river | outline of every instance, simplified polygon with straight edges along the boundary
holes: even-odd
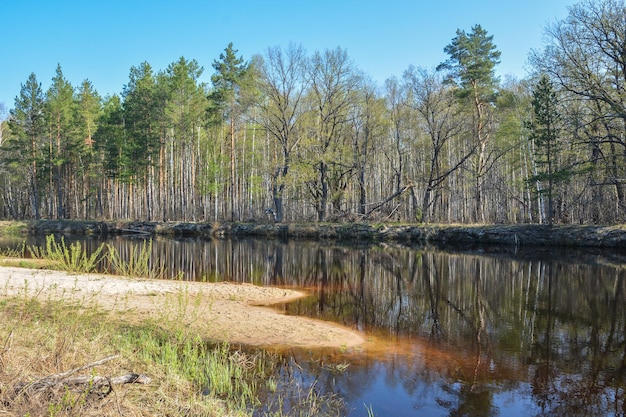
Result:
[[[193,239],[179,240],[155,238],[152,247],[152,263],[165,268],[167,278],[207,281],[229,281],[294,288],[307,291],[311,296],[277,308],[287,313],[332,321],[366,333],[368,341],[362,349],[329,351],[284,349],[285,366],[278,378],[312,386],[321,393],[332,393],[346,402],[346,417],[387,416],[614,416],[626,414],[626,253],[617,250],[496,247],[492,246],[456,248],[410,247],[400,245],[356,243],[346,244],[329,241],[237,239],[209,240]],[[142,241],[137,238],[117,237],[106,241],[127,254]],[[92,250],[102,242],[96,239],[83,242]]]

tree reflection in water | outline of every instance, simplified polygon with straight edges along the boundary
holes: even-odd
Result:
[[[309,252],[304,242],[286,243],[282,279],[271,284],[307,288],[313,296],[286,306],[287,313],[331,320],[366,331],[383,339],[395,339],[383,348],[369,347],[372,351],[383,350],[373,363],[383,366],[385,376],[376,376],[376,366],[353,353],[346,357],[354,364],[349,374],[359,382],[359,389],[346,382],[346,396],[354,402],[373,400],[399,405],[388,392],[397,394],[397,384],[403,384],[402,394],[412,399],[408,410],[419,410],[424,415],[477,415],[606,415],[621,414],[623,410],[624,365],[626,360],[623,270],[613,252],[606,257],[584,251],[520,253],[447,252],[433,249],[386,246],[349,249],[343,246],[312,244],[315,251]],[[360,375],[354,368],[371,370],[374,374]],[[373,385],[384,392],[382,399],[372,391]],[[384,380],[385,389],[380,388],[379,380]]]
[[[363,403],[371,406],[376,415],[459,416],[518,415],[625,415],[626,409],[624,398],[626,357],[625,255],[616,252],[534,249],[507,253],[506,249],[487,247],[462,250],[406,247],[386,244],[350,246],[327,242],[260,240],[177,241],[158,239],[153,244],[153,258],[166,265],[172,278],[182,271],[187,279],[218,281],[224,280],[305,289],[311,296],[280,308],[286,313],[329,320],[367,332],[372,338],[360,352],[289,351],[308,380],[317,382],[319,389],[341,394],[349,403],[349,416],[367,416]],[[110,242],[123,252],[137,242],[119,238]],[[347,372],[338,373],[321,363],[350,363]]]

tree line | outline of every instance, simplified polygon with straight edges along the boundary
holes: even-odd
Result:
[[[449,58],[433,69],[411,66],[399,77],[392,77],[379,86],[363,73],[341,47],[308,53],[299,45],[272,47],[246,61],[230,43],[214,62],[210,84],[199,81],[205,69],[196,61],[182,57],[158,72],[146,61],[131,69],[122,93],[102,98],[88,79],[76,87],[68,82],[59,66],[47,92],[33,73],[27,78],[0,128],[0,217],[8,219],[139,219],[165,221],[364,221],[526,223],[620,223],[626,218],[626,25],[624,0],[585,1],[570,7],[568,17],[546,27],[547,47],[529,54],[533,72],[525,79],[500,79],[494,74],[501,57],[492,36],[479,25],[456,33],[444,50]]]

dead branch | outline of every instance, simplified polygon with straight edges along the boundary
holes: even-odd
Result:
[[[16,326],[14,326],[5,340],[4,346],[1,352],[0,353],[0,369],[4,369],[5,368],[4,357],[5,353],[7,353],[11,348],[11,346],[13,338],[14,331]]]
[[[65,378],[69,376],[87,369],[89,369],[103,364],[119,357],[119,355],[110,355],[110,356],[103,358],[99,360],[65,372],[51,375],[43,378],[39,381],[50,380],[57,380]]]
[[[131,373],[112,378],[99,376],[83,376],[66,379],[62,381],[63,385],[68,386],[74,386],[88,384],[95,386],[109,384],[113,385],[120,384],[129,384],[133,383],[140,384],[148,384],[152,381],[148,376],[141,374]]]
[[[37,390],[53,387],[63,386],[66,387],[74,387],[82,385],[89,385],[90,388],[106,385],[125,384],[135,383],[140,384],[147,384],[151,382],[151,379],[147,376],[143,374],[128,373],[114,378],[99,376],[81,376],[70,378],[66,378],[56,381],[51,381],[43,379],[26,386],[26,388]]]
[[[47,376],[30,383],[18,382],[13,388],[13,400],[21,395],[30,396],[42,392],[46,392],[55,391],[61,388],[73,388],[84,394],[96,394],[98,398],[103,398],[111,393],[115,384],[147,384],[151,382],[150,378],[143,374],[130,373],[113,378],[100,376],[82,376],[70,377],[77,373],[103,364],[120,356],[118,355],[112,355],[99,360],[68,371]]]
[[[407,184],[381,202],[377,203],[366,213],[364,217],[365,219],[369,218],[372,214],[394,199],[402,195],[406,191],[413,188],[415,184],[411,183]]]

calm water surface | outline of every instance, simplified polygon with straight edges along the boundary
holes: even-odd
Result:
[[[368,408],[377,416],[621,416],[626,414],[626,287],[626,254],[615,251],[499,248],[495,247],[444,249],[382,245],[345,245],[329,242],[262,240],[178,240],[156,239],[153,243],[153,262],[166,267],[169,278],[182,275],[188,280],[231,281],[303,289],[312,295],[279,308],[287,314],[301,315],[333,321],[366,333],[369,339],[364,348],[354,351],[284,350],[285,366],[278,377],[307,386],[313,384],[320,393],[336,393],[347,402],[347,417],[368,416]],[[126,254],[141,240],[118,238],[107,241]],[[86,240],[85,244],[93,249],[102,242]]]

